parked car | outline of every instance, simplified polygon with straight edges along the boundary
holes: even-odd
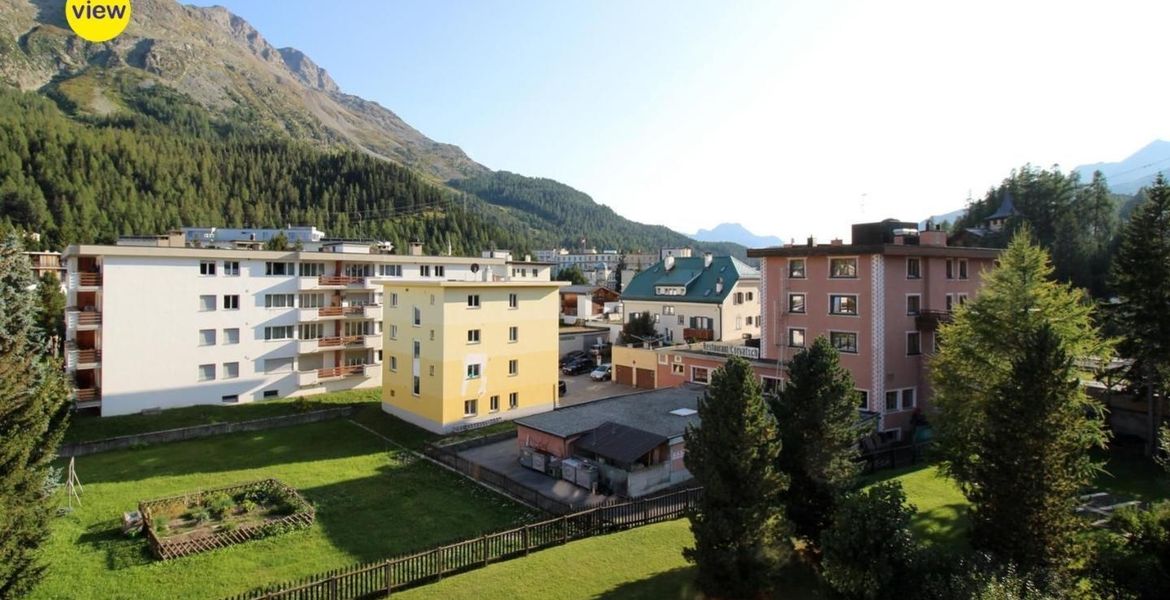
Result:
[[[587,357],[579,358],[569,362],[562,367],[562,373],[569,375],[578,375],[590,372],[595,366],[593,360]]]
[[[563,397],[567,392],[567,383],[563,380],[558,381],[558,393],[559,397]]]
[[[579,359],[588,358],[589,354],[582,350],[575,350],[567,353],[560,358],[559,363],[559,367],[564,367],[569,363]]]
[[[612,376],[612,365],[609,363],[605,363],[597,366],[590,374],[590,378],[594,381],[603,381],[610,380]]]

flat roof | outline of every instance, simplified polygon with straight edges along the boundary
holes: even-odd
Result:
[[[379,283],[385,287],[457,288],[524,287],[550,287],[554,288],[564,286],[568,282],[550,281],[518,281],[514,280],[506,281],[417,281],[383,280],[376,278],[375,283]]]
[[[64,252],[64,256],[96,256],[194,258],[233,258],[259,260],[368,262],[393,263],[456,264],[479,264],[504,265],[506,261],[502,258],[466,257],[461,256],[343,253],[312,251],[282,251],[235,249],[156,246],[76,245],[70,245]]]
[[[601,333],[610,331],[610,329],[606,327],[573,326],[572,326],[567,327],[560,327],[558,330],[559,335],[567,335],[583,333]]]
[[[897,256],[933,256],[967,258],[996,258],[1003,250],[992,248],[899,244],[855,244],[842,245],[823,244],[814,246],[801,245],[748,249],[747,257],[798,257],[817,256],[879,254]]]
[[[689,425],[698,426],[700,422],[698,414],[683,416],[674,415],[669,412],[681,408],[698,409],[698,398],[704,393],[705,385],[686,383],[677,387],[660,389],[599,400],[517,419],[517,424],[560,437],[568,437],[597,429],[608,422],[630,427],[671,439],[682,436]]]

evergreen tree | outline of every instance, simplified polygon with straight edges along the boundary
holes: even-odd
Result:
[[[810,347],[796,354],[788,366],[788,381],[776,400],[770,404],[780,432],[781,448],[778,466],[790,481],[783,500],[796,534],[815,544],[829,521],[840,496],[852,482],[856,472],[858,429],[857,395],[851,374],[840,365],[837,351],[824,336],[817,338]]]
[[[827,584],[844,597],[865,599],[912,598],[915,591],[926,597],[914,584],[923,574],[915,572],[921,552],[909,527],[915,515],[915,506],[907,504],[900,482],[879,482],[866,489],[849,493],[844,497],[820,539],[823,550],[822,575]]]
[[[570,265],[572,266],[562,268],[557,272],[556,280],[569,282],[574,285],[584,285],[588,283],[586,278],[583,273],[577,265]]]
[[[61,289],[61,283],[57,276],[50,273],[45,273],[38,283],[37,325],[40,338],[44,340],[55,354],[59,354],[63,348],[65,336],[65,325],[64,318],[66,299]]]
[[[29,262],[15,236],[7,236],[0,245],[0,599],[26,596],[44,574],[38,548],[48,539],[50,518],[55,507],[54,499],[46,492],[46,478],[66,424],[68,391],[60,362],[47,357],[36,339],[35,322],[36,287]]]
[[[653,316],[648,312],[643,312],[630,317],[620,333],[619,340],[620,344],[640,344],[645,342],[656,341],[660,336],[656,330]]]
[[[771,580],[790,554],[789,531],[780,497],[787,485],[786,477],[776,468],[780,445],[776,424],[763,399],[759,381],[748,362],[741,357],[732,357],[724,366],[714,372],[709,386],[699,401],[698,409],[701,425],[686,432],[686,466],[704,490],[699,506],[689,517],[696,547],[684,549],[684,556],[698,567],[697,584],[708,596],[724,598],[754,598],[768,588]]]
[[[942,347],[930,365],[938,416],[938,447],[945,472],[954,478],[972,504],[972,539],[976,547],[1019,561],[1021,567],[1061,567],[1074,547],[1071,535],[1080,524],[1070,505],[1078,488],[1088,483],[1099,466],[1090,459],[1089,450],[1106,442],[1100,407],[1084,395],[1071,361],[1077,358],[1108,358],[1109,350],[1092,321],[1092,309],[1080,292],[1051,280],[1052,268],[1044,251],[1035,245],[1026,229],[1018,233],[999,258],[999,265],[985,276],[982,293],[956,311],[953,323],[941,327]]]
[[[1147,455],[1152,456],[1157,445],[1158,426],[1161,422],[1161,402],[1154,402],[1156,396],[1166,397],[1170,372],[1170,292],[1170,219],[1170,184],[1159,174],[1154,185],[1145,190],[1146,200],[1136,210],[1124,229],[1119,250],[1113,265],[1113,287],[1118,299],[1112,307],[1113,318],[1121,335],[1119,350],[1122,355],[1135,361],[1129,369],[1129,380],[1142,390],[1147,400]]]

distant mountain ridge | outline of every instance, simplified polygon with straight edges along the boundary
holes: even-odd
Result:
[[[711,229],[700,229],[694,234],[690,236],[694,240],[702,242],[729,242],[752,248],[779,246],[783,244],[781,238],[775,236],[759,235],[754,234],[741,224],[737,223],[722,223]]]
[[[1107,179],[1111,192],[1121,194],[1134,194],[1141,188],[1152,183],[1159,172],[1170,173],[1170,141],[1155,140],[1119,162],[1102,162],[1079,166],[1074,169],[1080,176],[1082,182],[1091,181],[1094,171],[1101,171]]]

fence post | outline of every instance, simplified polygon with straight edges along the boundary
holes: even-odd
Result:
[[[481,544],[483,564],[485,567],[488,565],[489,559],[488,536],[485,534],[481,539]]]
[[[568,516],[561,516],[562,534],[562,544],[566,544],[568,541]]]
[[[526,524],[522,530],[522,535],[524,547],[524,553],[526,557],[529,553],[530,549],[529,534],[529,528],[530,526]]]
[[[386,594],[389,595],[391,594],[393,587],[392,572],[391,561],[387,560],[384,564],[384,570],[385,586]]]
[[[329,581],[329,597],[334,600],[338,598],[337,578],[334,574]]]

